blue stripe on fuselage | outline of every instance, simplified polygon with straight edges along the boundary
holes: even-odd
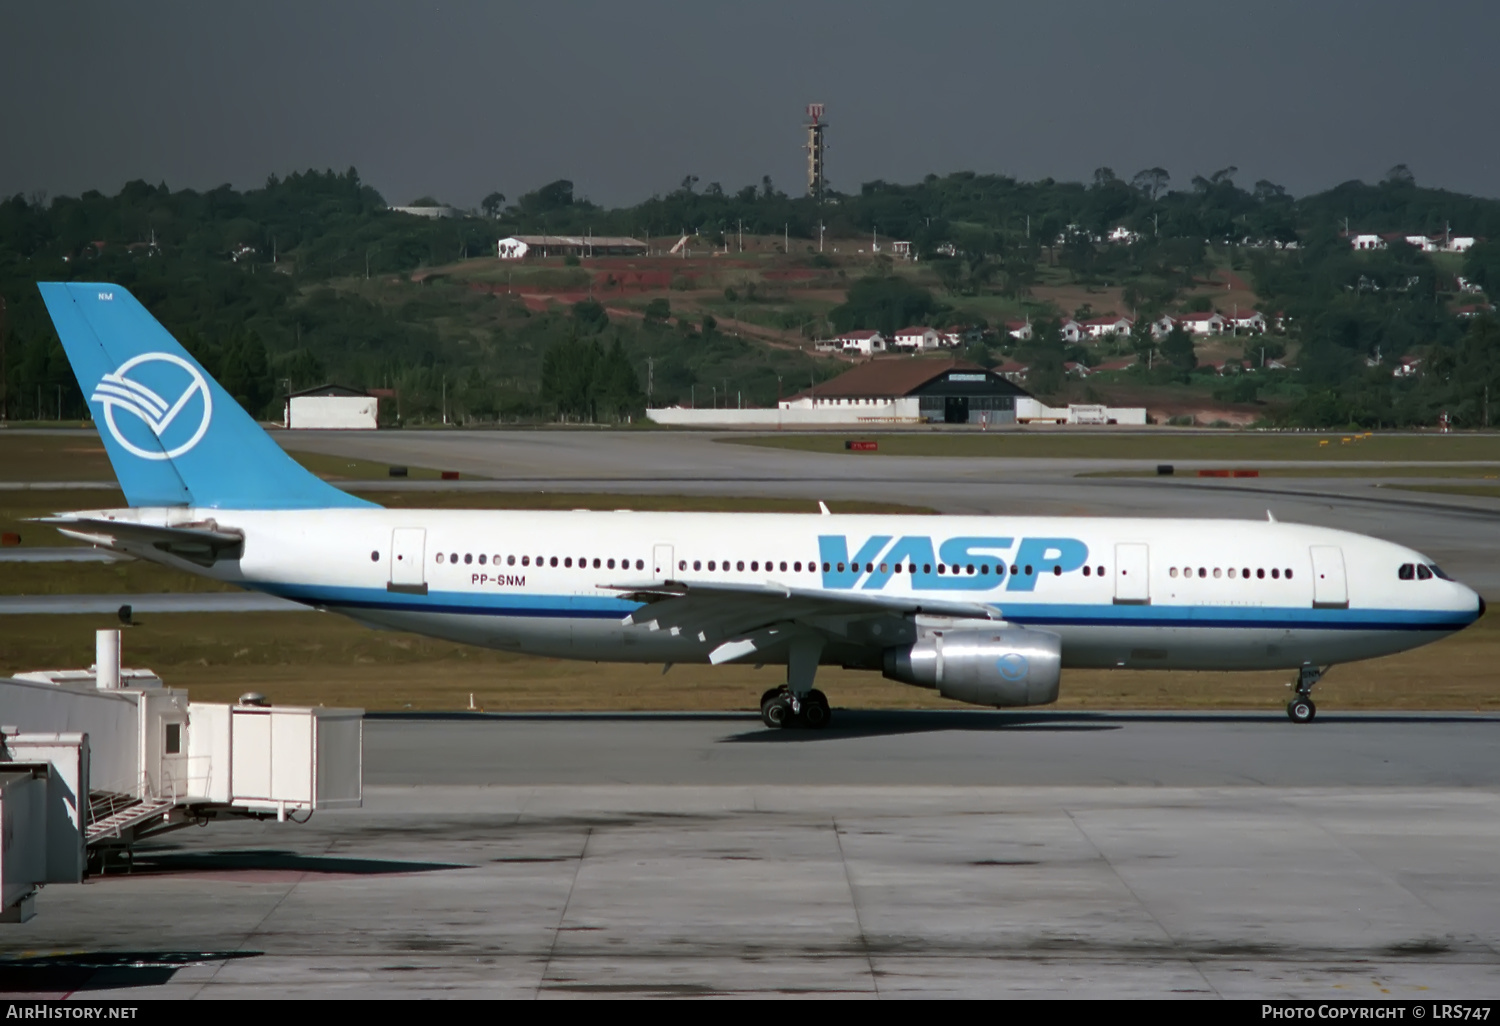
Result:
[[[1318,609],[1291,607],[1157,606],[1046,603],[1004,603],[1002,611],[1006,621],[1040,627],[1072,626],[1423,631],[1463,628],[1477,619],[1477,612],[1408,609]],[[441,592],[419,595],[392,593],[377,589],[268,583],[255,586],[260,590],[298,602],[329,607],[528,618],[622,619],[641,605],[633,601],[606,596],[491,594]]]

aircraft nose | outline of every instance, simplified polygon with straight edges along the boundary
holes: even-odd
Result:
[[[1477,618],[1482,618],[1485,614],[1488,606],[1482,596],[1478,596],[1478,605]]]

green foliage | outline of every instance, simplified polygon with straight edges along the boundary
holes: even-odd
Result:
[[[664,297],[657,297],[648,302],[644,311],[644,317],[649,322],[665,322],[671,317],[671,309],[669,300]]]
[[[1197,361],[1192,336],[1178,324],[1163,338],[1160,349],[1162,357],[1179,372],[1185,375],[1191,372],[1197,365]]]
[[[873,328],[889,336],[907,325],[926,323],[945,309],[928,290],[903,277],[893,276],[869,276],[856,280],[847,293],[846,302],[830,311],[829,319],[839,332]]]
[[[560,419],[576,419],[596,422],[602,419],[618,421],[644,412],[644,394],[618,337],[607,349],[595,338],[581,339],[559,339],[550,344],[543,358],[541,381],[542,400],[551,406]]]

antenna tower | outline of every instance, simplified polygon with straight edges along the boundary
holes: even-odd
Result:
[[[823,121],[824,105],[820,103],[807,104],[806,110],[809,121],[805,126],[807,133],[806,149],[808,154],[807,173],[807,194],[820,202],[823,198],[826,186],[824,155],[825,145],[824,135],[827,124]]]

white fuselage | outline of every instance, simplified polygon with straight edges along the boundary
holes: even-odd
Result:
[[[1274,522],[1157,519],[359,509],[251,511],[175,509],[116,510],[94,515],[166,526],[213,521],[219,529],[244,533],[243,555],[206,569],[147,550],[138,554],[378,625],[484,646],[556,657],[619,662],[706,662],[722,637],[643,629],[623,622],[640,603],[622,597],[622,589],[667,581],[783,587],[834,594],[914,596],[990,606],[1006,620],[1059,634],[1064,666],[1243,670],[1325,665],[1379,656],[1423,645],[1468,626],[1484,608],[1473,590],[1430,572],[1431,561],[1404,546],[1337,530]],[[891,633],[855,631],[823,649],[823,663],[875,668]]]

